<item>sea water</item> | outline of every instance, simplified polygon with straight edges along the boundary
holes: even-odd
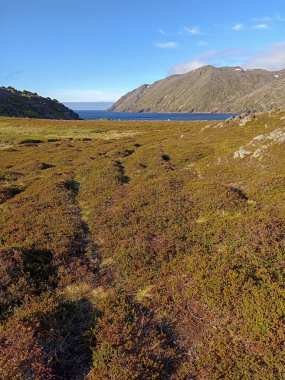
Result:
[[[231,114],[225,114],[213,113],[215,114],[207,113],[139,113],[119,112],[115,112],[92,110],[82,110],[76,111],[75,111],[82,119],[89,120],[107,119],[112,120],[151,120],[149,121],[162,120],[190,121],[205,120],[224,120],[235,115]]]

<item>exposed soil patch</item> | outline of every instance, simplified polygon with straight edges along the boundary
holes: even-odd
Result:
[[[25,190],[26,189],[19,187],[15,186],[12,186],[8,187],[0,188],[0,204],[14,197],[18,194],[19,194]]]
[[[55,167],[54,166],[54,165],[46,163],[42,162],[44,163],[40,163],[38,166],[38,169],[43,170],[51,168]]]
[[[161,158],[162,158],[163,161],[169,162],[171,160],[170,156],[166,154],[162,154]]]
[[[129,177],[125,175],[125,168],[121,161],[115,161],[115,167],[117,168],[118,172],[118,180],[122,183],[127,184],[130,180],[130,178]]]

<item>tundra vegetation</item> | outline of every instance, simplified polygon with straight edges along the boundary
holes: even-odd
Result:
[[[1,380],[52,379],[92,380],[207,379],[285,379],[284,325],[285,315],[284,295],[285,179],[285,122],[284,113],[260,115],[245,124],[234,120],[227,122],[179,122],[55,121],[28,119],[0,118],[0,357],[0,376]]]

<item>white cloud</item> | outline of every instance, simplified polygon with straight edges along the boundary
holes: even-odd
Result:
[[[221,66],[227,65],[232,66],[239,66],[250,69],[254,69],[258,68],[271,71],[285,69],[285,40],[276,44],[266,47],[262,50],[258,51],[250,50],[228,49],[229,50],[210,50],[198,55],[194,56],[191,61],[175,65],[170,69],[170,73],[175,74],[182,74],[206,65]]]
[[[210,60],[208,59],[214,59],[227,58],[233,56],[237,56],[241,54],[242,52],[242,50],[238,49],[229,49],[225,50],[210,50],[205,52],[198,55],[197,54],[197,58],[205,60],[204,59]]]
[[[170,71],[171,74],[183,74],[198,68],[206,65],[210,65],[219,66],[232,59],[236,59],[242,54],[242,50],[232,49],[226,50],[210,50],[198,55],[194,56],[191,61],[176,65],[171,68]],[[233,61],[233,65],[237,64]]]
[[[188,72],[199,68],[208,64],[204,61],[194,60],[192,61],[180,64],[178,64],[174,66],[170,69],[170,73],[173,74],[183,74]]]
[[[230,28],[235,31],[239,31],[243,29],[244,29],[244,24],[240,23],[237,23],[235,24]]]
[[[182,30],[183,31],[179,33],[182,34],[188,34],[197,35],[201,35],[203,34],[200,29],[199,27],[190,27],[184,26]]]
[[[165,42],[155,43],[154,46],[158,48],[165,49],[172,49],[177,48],[178,45],[177,42],[173,41],[168,41],[170,42]]]
[[[252,27],[255,29],[267,29],[270,27],[265,23],[261,24],[257,24]]]
[[[270,70],[279,70],[285,68],[285,41],[281,42],[268,47],[263,50],[256,52],[245,62],[244,67],[251,68],[260,68]]]
[[[127,92],[130,91],[125,89],[123,90],[108,90],[86,89],[59,89],[52,92],[45,93],[47,94],[42,93],[42,96],[48,96],[57,99],[62,102],[94,102],[101,101],[106,102],[110,101],[111,102],[117,100]]]
[[[159,33],[163,35],[166,35],[166,32],[161,28],[159,28]]]

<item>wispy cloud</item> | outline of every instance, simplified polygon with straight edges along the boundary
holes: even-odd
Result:
[[[182,74],[206,65],[221,66],[227,65],[232,66],[241,66],[248,69],[252,69],[259,68],[271,71],[280,70],[285,68],[285,40],[276,44],[266,47],[262,50],[258,51],[254,50],[230,49],[226,50],[212,50],[206,51],[199,55],[193,56],[193,59],[188,62],[180,63],[170,68],[170,73],[175,74]]]
[[[243,29],[244,29],[244,24],[240,23],[237,23],[235,24],[230,28],[235,31],[239,31]]]
[[[208,64],[204,61],[194,60],[192,61],[180,64],[178,64],[174,66],[170,69],[170,73],[173,74],[183,74],[199,68]]]
[[[276,44],[269,46],[264,49],[253,53],[250,58],[245,61],[244,67],[249,68],[261,68],[269,70],[279,70],[285,68],[285,40]]]
[[[260,23],[262,24],[257,24],[252,27],[255,29],[268,29],[269,28],[268,24],[264,23]]]
[[[159,33],[163,35],[164,35],[168,34],[161,28],[159,28]]]
[[[203,34],[200,28],[198,27],[192,27],[184,26],[180,32],[180,34],[198,35],[202,35]]]
[[[285,17],[282,16],[278,13],[274,14],[276,15],[270,16],[260,17],[256,17],[251,20],[255,21],[267,22],[274,21],[285,21]]]
[[[251,20],[256,21],[258,22],[259,21],[263,22],[261,21],[273,21],[274,18],[267,16],[265,17],[255,17]]]
[[[170,74],[183,74],[203,66],[208,65],[220,66],[228,62],[233,58],[234,60],[242,54],[242,51],[237,49],[230,49],[226,50],[210,50],[202,53],[193,57],[191,61],[175,65],[170,70]]]
[[[227,58],[240,55],[243,51],[240,49],[227,49],[223,50],[210,50],[205,52],[198,55],[197,54],[197,58],[205,60],[208,59],[206,60],[212,59],[210,60],[216,59]]]
[[[154,46],[161,49],[174,49],[178,47],[178,43],[174,41],[170,41],[168,42],[163,42],[155,43]]]

